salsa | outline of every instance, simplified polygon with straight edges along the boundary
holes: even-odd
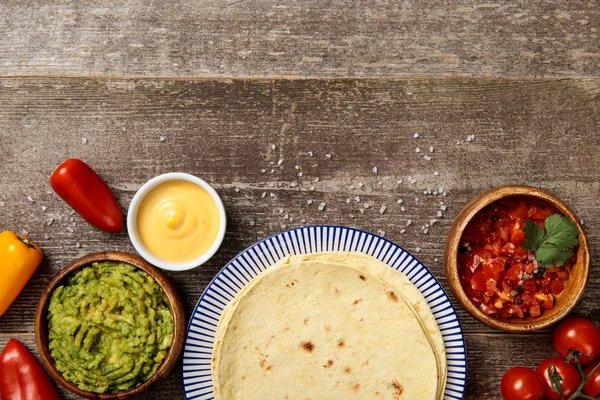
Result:
[[[49,348],[57,368],[69,382],[76,384],[80,389],[98,393],[122,391],[144,383],[155,373],[165,358],[173,340],[173,318],[167,298],[162,289],[149,274],[129,264],[114,262],[98,262],[84,268],[68,278],[66,285],[58,287],[52,294],[48,310]]]
[[[526,316],[539,317],[543,311],[552,309],[555,304],[556,296],[563,292],[565,283],[568,279],[570,266],[574,263],[575,255],[561,265],[552,264],[544,266],[537,261],[535,251],[523,248],[526,241],[525,226],[530,219],[543,229],[546,218],[557,213],[555,209],[514,199],[505,199],[493,203],[482,210],[475,216],[466,228],[461,241],[458,264],[461,283],[469,299],[483,312],[491,316],[506,318],[515,317],[522,318]]]

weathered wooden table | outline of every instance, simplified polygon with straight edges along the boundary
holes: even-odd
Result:
[[[600,14],[598,1],[439,2],[434,0],[321,2],[283,0],[147,2],[115,0],[67,2],[57,1],[6,1],[0,5],[0,226],[25,234],[44,248],[46,260],[12,307],[0,320],[0,347],[14,336],[33,348],[33,318],[39,295],[52,276],[75,257],[102,250],[134,251],[126,233],[107,234],[90,227],[51,191],[48,179],[55,166],[70,156],[84,159],[107,180],[125,211],[135,191],[149,178],[168,171],[190,172],[212,183],[223,199],[230,219],[224,245],[209,263],[193,271],[168,274],[180,289],[189,313],[212,276],[234,255],[256,240],[289,227],[311,224],[340,224],[382,233],[415,254],[445,285],[442,258],[446,232],[460,208],[475,195],[489,188],[508,183],[530,184],[548,189],[567,202],[584,221],[592,245],[592,267],[597,266],[600,241],[600,165],[597,158],[600,153]],[[550,330],[527,335],[506,335],[476,322],[455,303],[465,332],[469,365],[467,399],[499,399],[499,380],[508,366],[532,366],[553,352]],[[589,286],[575,312],[600,322],[600,277],[593,268]],[[180,367],[143,399],[183,398]],[[439,218],[440,201],[449,208]],[[421,226],[436,221],[425,235]]]

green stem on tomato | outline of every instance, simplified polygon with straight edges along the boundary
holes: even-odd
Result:
[[[579,371],[582,380],[577,390],[566,400],[574,400],[578,399],[595,400],[599,399],[600,397],[596,397],[596,398],[586,395],[582,393],[583,388],[589,379],[600,366],[599,362],[590,372],[586,377],[584,373],[583,369],[579,360],[579,356],[577,353],[573,358],[575,359],[577,368]]]

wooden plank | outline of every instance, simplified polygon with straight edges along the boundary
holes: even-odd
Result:
[[[30,75],[125,76],[199,76],[386,77],[417,75],[509,76],[514,77],[598,76],[600,60],[600,11],[596,1],[569,0],[560,2],[519,0],[482,2],[474,0],[443,2],[435,0],[379,1],[354,1],[341,5],[336,1],[286,0],[201,0],[146,3],[114,0],[66,2],[36,0],[3,2],[0,6],[0,36],[0,76]]]
[[[552,340],[550,333],[530,335],[490,334],[466,334],[469,361],[466,400],[496,400],[500,398],[500,380],[505,371],[512,366],[525,366],[533,369],[542,359],[553,355]],[[139,398],[150,400],[160,400],[166,397],[184,399],[181,383],[181,366],[178,365],[164,382],[156,386]],[[23,342],[38,357],[34,339],[32,334],[23,334],[9,335],[0,333],[0,350],[12,336]],[[61,388],[62,399],[69,400],[79,399],[81,398],[66,391]],[[525,346],[528,351],[522,351]]]
[[[253,242],[283,229],[306,224],[338,224],[385,232],[386,236],[417,255],[445,285],[442,260],[445,235],[459,209],[477,194],[493,186],[509,183],[525,183],[548,188],[572,206],[589,228],[594,263],[599,237],[595,230],[600,221],[597,198],[600,187],[598,164],[593,161],[599,152],[600,80],[476,80],[472,79],[245,81],[225,81],[32,79],[28,80],[0,80],[0,168],[7,172],[0,175],[0,228],[25,232],[45,249],[45,262],[10,311],[1,319],[1,331],[32,331],[35,306],[42,290],[55,272],[75,258],[91,252],[106,250],[134,251],[124,231],[114,235],[97,231],[79,218],[49,189],[48,178],[55,166],[68,157],[82,157],[108,181],[125,210],[138,187],[154,175],[171,171],[186,171],[202,177],[216,186],[229,212],[229,227],[223,247],[209,263],[191,272],[168,274],[180,287],[190,313],[205,286],[226,261]],[[593,274],[588,291],[577,312],[587,315],[595,309],[590,300],[599,294],[600,279]],[[465,331],[488,333],[488,329],[458,309]],[[425,195],[422,191],[443,188],[447,196]],[[423,225],[435,220],[427,235],[421,232]],[[441,201],[449,209],[438,219]],[[472,143],[466,141],[467,135],[476,135]],[[403,199],[404,213],[396,200]],[[322,201],[326,210],[317,210]],[[417,181],[409,184],[409,175]]]

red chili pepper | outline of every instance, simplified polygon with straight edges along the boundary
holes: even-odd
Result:
[[[6,346],[0,356],[0,397],[4,400],[62,400],[58,393],[52,382],[44,370],[24,345],[19,341],[15,339],[11,339]]]
[[[84,219],[93,226],[108,232],[115,232],[123,229],[123,215],[116,198],[107,185],[90,166],[78,159],[68,159],[57,167],[50,178],[50,183],[55,192],[65,201]]]

